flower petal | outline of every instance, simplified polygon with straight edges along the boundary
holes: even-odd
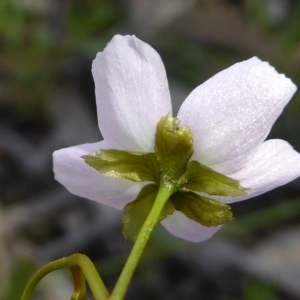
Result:
[[[249,189],[247,192],[247,196],[240,197],[232,199],[222,199],[223,202],[229,203],[251,198],[264,193],[289,182],[300,176],[300,153],[297,152],[285,141],[277,139],[273,139],[265,142],[261,145],[241,170],[235,173],[230,175],[230,177],[239,180],[242,186]]]
[[[65,186],[70,192],[78,196],[90,199],[117,209],[121,209],[128,203],[134,200],[143,185],[124,180],[103,175],[85,163],[81,156],[89,154],[101,149],[105,149],[109,148],[108,144],[103,141],[98,143],[88,144],[84,144],[58,150],[53,153],[53,158],[55,179]]]
[[[98,121],[100,130],[105,140],[110,143],[113,148],[125,150],[144,151],[154,150],[154,138],[157,124],[161,118],[172,111],[171,103],[167,79],[165,69],[160,57],[154,49],[134,36],[124,36],[116,35],[103,51],[97,54],[92,66],[92,72],[95,80]]]
[[[207,227],[200,224],[186,217],[185,215],[178,211],[175,211],[171,216],[163,220],[161,223],[165,228],[169,232],[173,235],[179,238],[192,242],[200,242],[204,241],[208,239],[221,228],[221,226],[211,227]]]
[[[253,150],[265,140],[273,124],[296,90],[296,86],[282,74],[278,74],[275,69],[268,64],[255,57],[237,64],[217,74],[195,89],[187,98],[181,107],[178,116],[184,125],[190,126],[194,136],[195,159],[219,171],[233,172],[241,168]],[[215,166],[221,163],[222,167]]]

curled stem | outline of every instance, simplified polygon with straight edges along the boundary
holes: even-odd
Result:
[[[61,269],[70,269],[72,273],[74,282],[74,292],[71,299],[78,300],[86,300],[86,281],[89,286],[93,296],[95,300],[104,300],[108,298],[109,294],[101,278],[94,265],[88,257],[82,254],[77,253],[67,257],[61,258],[56,260],[49,263],[44,266],[34,274],[30,280],[25,288],[21,297],[21,300],[30,300],[36,286],[39,282],[44,277],[51,272]]]

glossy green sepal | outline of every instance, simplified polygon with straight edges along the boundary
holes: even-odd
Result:
[[[91,155],[86,155],[82,157],[88,165],[92,167],[98,171],[108,176],[116,177],[138,182],[144,181],[157,182],[159,181],[159,174],[157,165],[154,153],[133,152],[111,149],[106,150],[101,150]]]
[[[237,180],[231,178],[219,173],[212,169],[196,161],[192,161],[188,164],[186,173],[183,176],[184,180],[183,189],[198,192],[205,193],[209,195],[213,195],[231,197],[235,197],[242,196],[246,195],[246,190],[241,186]]]
[[[181,212],[190,219],[195,221],[200,224],[208,227],[217,226],[224,224],[233,220],[233,216],[229,205],[201,196],[195,193],[191,192],[179,192],[172,195],[171,200],[176,210]]]
[[[158,191],[157,185],[151,184],[146,186],[141,190],[136,199],[132,202],[126,205],[124,210],[123,221],[123,233],[124,237],[128,239],[135,240],[136,237],[139,231],[146,219],[152,207]],[[160,215],[159,222],[171,215],[175,210],[171,202],[167,202],[163,210]]]

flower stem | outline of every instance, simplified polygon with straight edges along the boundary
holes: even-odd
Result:
[[[124,299],[125,295],[134,272],[141,257],[144,249],[147,243],[152,231],[154,227],[157,223],[164,206],[173,192],[173,189],[162,184],[161,185],[151,210],[144,223],[140,230],[134,245],[131,251],[119,278],[109,299],[110,300],[120,300]]]
[[[103,300],[108,298],[109,294],[106,288],[95,267],[88,257],[82,254],[77,253],[70,256],[58,259],[49,263],[44,266],[34,274],[28,283],[21,297],[21,300],[30,300],[36,286],[42,278],[51,272],[60,269],[69,269],[72,271],[74,282],[74,289],[75,287],[74,295],[75,299],[85,299],[85,279],[89,286],[94,298],[98,300]]]

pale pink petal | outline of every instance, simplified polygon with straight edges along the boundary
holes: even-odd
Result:
[[[195,159],[220,171],[233,172],[241,168],[251,154],[266,138],[273,124],[296,90],[296,86],[282,74],[278,74],[275,69],[268,64],[255,57],[232,66],[217,74],[195,89],[187,98],[181,107],[178,116],[183,125],[187,125],[192,129],[194,137]]]
[[[58,150],[53,153],[53,161],[54,165],[53,169],[55,174],[55,179],[63,185],[72,193],[78,196],[86,198],[121,210],[126,204],[134,200],[143,185],[124,180],[103,175],[91,167],[87,165],[81,157],[85,155],[93,153],[97,150],[111,148],[103,141],[98,143],[88,144],[84,144]]]
[[[243,187],[248,188],[247,196],[233,199],[219,198],[221,201],[229,203],[251,198],[258,195],[265,193],[275,188],[285,184],[295,179],[300,176],[300,154],[293,149],[290,144],[282,140],[276,139],[268,140],[261,145],[241,170],[232,174],[226,174],[231,177],[240,181],[240,183]]]
[[[134,36],[124,36],[116,35],[102,52],[97,54],[97,56],[93,62],[92,71],[95,83],[98,119],[100,130],[104,138],[113,148],[138,151],[149,151],[154,149],[154,138],[157,124],[160,119],[167,114],[172,112],[168,83],[164,66],[158,53],[151,47]]]
[[[212,235],[216,233],[222,226],[212,227],[207,227],[200,224],[186,217],[185,215],[178,211],[175,211],[171,216],[163,220],[161,223],[165,228],[168,232],[177,237],[191,242],[201,242],[206,240],[212,237]]]

